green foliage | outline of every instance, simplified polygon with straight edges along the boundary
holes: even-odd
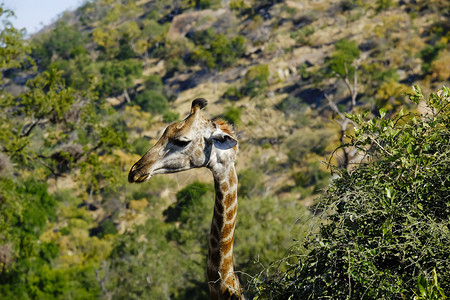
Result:
[[[392,0],[377,0],[375,4],[375,9],[377,13],[378,13],[384,10],[387,10],[395,6],[395,2]]]
[[[99,291],[94,279],[91,267],[57,269],[52,267],[53,261],[59,254],[59,247],[53,242],[41,242],[39,238],[50,222],[55,221],[57,201],[47,191],[47,184],[29,178],[23,182],[2,178],[0,182],[0,197],[2,201],[0,208],[0,234],[3,242],[12,243],[12,247],[2,248],[2,253],[0,275],[0,297],[7,299],[13,298],[26,299],[30,298],[39,299],[58,299],[95,297]]]
[[[332,137],[333,133],[326,129],[314,129],[306,127],[299,132],[288,137],[285,142],[285,147],[287,148],[289,160],[293,163],[300,163],[304,160],[306,155],[313,153],[320,155],[325,154],[325,147],[329,144]]]
[[[181,218],[182,216],[182,212],[192,206],[195,201],[197,201],[208,192],[208,187],[205,183],[195,182],[176,193],[177,202],[168,208],[164,213],[167,222],[173,222],[177,221],[186,222],[186,219]]]
[[[430,111],[424,115],[399,113],[391,119],[385,118],[386,110],[380,110],[380,118],[365,121],[363,116],[357,115],[348,116],[356,123],[356,132],[351,138],[353,146],[363,152],[368,160],[368,164],[361,164],[350,172],[336,169],[339,176],[321,198],[316,209],[323,212],[324,222],[320,229],[320,237],[311,236],[310,240],[303,244],[310,252],[293,269],[272,281],[263,282],[259,287],[268,298],[285,299],[321,298],[325,297],[344,298],[390,299],[407,297],[416,290],[417,274],[438,274],[441,279],[440,288],[445,291],[450,289],[450,267],[448,258],[450,239],[448,228],[450,209],[448,200],[450,183],[447,175],[450,171],[449,151],[450,121],[449,90],[445,87],[425,100],[417,86],[409,98],[414,102],[425,101]],[[419,283],[423,289],[429,287],[420,276]],[[429,296],[439,290],[434,285],[429,291]]]
[[[180,116],[178,112],[171,111],[167,111],[169,112],[164,113],[163,117],[163,121],[166,123],[172,123],[177,121],[180,120]]]
[[[301,171],[294,174],[293,178],[294,178],[297,187],[303,188],[303,193],[305,193],[304,188],[311,188],[311,192],[317,192],[321,189],[327,186],[329,182],[329,173],[324,171],[320,169],[320,164],[316,163],[311,163],[306,166],[302,167]]]
[[[335,43],[335,50],[330,58],[327,63],[328,66],[331,70],[333,76],[338,76],[342,78],[348,77],[352,79],[355,69],[352,65],[355,59],[359,58],[360,54],[360,51],[355,41],[349,41],[345,39],[342,39]]]
[[[0,48],[0,69],[4,69],[11,68],[20,67],[26,62],[28,53],[32,50],[26,44],[23,39],[24,34],[23,30],[19,30],[14,27],[9,19],[14,16],[13,12],[9,10],[4,8],[2,3],[0,6],[0,21],[2,24],[2,28],[0,32],[0,45],[2,45]]]
[[[234,64],[245,52],[245,45],[246,39],[242,36],[237,36],[231,39],[223,34],[215,34],[212,29],[207,29],[207,30],[196,32],[192,35],[191,40],[195,43],[196,47],[192,52],[188,58],[191,61],[202,64],[209,69],[215,69],[222,70]]]
[[[161,77],[155,74],[148,76],[145,81],[145,87],[150,90],[154,90],[160,92],[160,93],[164,93],[164,86]]]
[[[425,276],[421,275],[418,277],[417,284],[418,293],[415,293],[416,295],[415,299],[420,300],[443,300],[447,298],[445,295],[444,290],[439,286],[438,281],[437,274],[435,269],[433,269],[432,274],[432,281],[431,283],[427,280]]]
[[[243,96],[244,97],[240,88],[236,86],[230,86],[225,92],[222,98],[232,101],[240,100]]]
[[[288,97],[278,104],[276,108],[281,110],[282,111],[288,116],[300,114],[308,108],[308,104],[302,101],[302,99],[295,97]]]
[[[230,106],[226,109],[226,110],[223,116],[225,120],[231,124],[235,125],[239,125],[241,122],[242,109],[240,107]]]
[[[207,299],[208,287],[205,278],[205,258],[207,254],[207,238],[205,238],[209,233],[213,201],[212,186],[196,182],[179,191],[176,196],[178,201],[167,208],[164,213],[166,220],[161,220],[160,216],[154,218],[150,217],[145,224],[130,229],[124,235],[119,236],[109,259],[110,264],[103,271],[106,282],[106,287],[114,299],[126,298],[137,299],[145,298],[150,299],[172,298],[179,299]],[[175,282],[172,278],[178,278]]]
[[[134,139],[132,143],[134,148],[135,148],[135,153],[139,154],[140,155],[144,155],[149,149],[149,143],[148,139],[144,138],[136,138],[138,139]]]
[[[311,43],[309,36],[310,37],[313,33],[314,35],[315,30],[313,26],[306,26],[296,31],[291,33],[290,37],[296,40],[297,44],[300,46],[310,45]]]
[[[238,194],[243,197],[253,198],[255,196],[260,196],[263,194],[264,190],[263,178],[263,174],[260,170],[254,169],[248,169],[241,171],[238,175],[239,183]]]
[[[140,106],[144,111],[150,112],[156,114],[162,114],[168,111],[169,107],[168,101],[164,95],[157,91],[153,90],[144,90],[143,92],[138,94],[134,100],[134,102]]]
[[[242,285],[249,287],[245,292],[250,299],[259,295],[258,286],[255,287],[252,283],[259,280],[256,276],[265,277],[273,271],[276,270],[283,272],[287,270],[291,264],[298,259],[290,254],[290,248],[293,239],[303,240],[307,233],[311,216],[305,207],[293,199],[283,199],[272,196],[260,197],[262,196],[254,196],[250,198],[244,197],[239,198],[239,202],[237,222],[235,234],[235,247],[234,247],[236,266]],[[262,299],[271,299],[269,296]]]
[[[117,234],[118,231],[117,230],[112,220],[108,219],[104,220],[105,221],[100,222],[99,226],[90,230],[90,234],[91,236],[95,236],[99,238],[103,238],[107,235],[110,234],[112,235]]]
[[[22,97],[23,112],[25,116],[33,116],[34,118],[41,119],[48,118],[51,122],[55,123],[63,121],[65,113],[70,109],[75,99],[75,94],[73,89],[66,87],[61,72],[54,69],[43,72],[27,82],[27,87],[30,89]]]
[[[251,7],[246,4],[244,0],[232,0],[234,1],[230,1],[229,6],[231,10],[237,11],[242,15],[250,14],[252,10],[251,11]]]
[[[35,46],[32,53],[32,56],[43,69],[47,69],[51,62],[57,59],[67,60],[75,57],[81,54],[86,53],[86,49],[83,47],[86,40],[81,31],[63,21],[58,21],[54,29],[44,36],[38,41],[34,41]]]
[[[268,81],[270,74],[269,67],[265,64],[260,64],[262,65],[257,65],[250,68],[247,72],[244,79],[243,83],[242,92],[243,94],[251,97],[255,97],[260,94],[264,92],[268,85]]]
[[[4,242],[8,241],[13,242],[11,257],[27,258],[36,254],[37,246],[36,241],[45,228],[48,221],[54,220],[56,213],[56,200],[47,193],[47,185],[30,179],[22,183],[6,178],[0,178],[0,197],[2,200],[0,208],[0,233]]]
[[[423,72],[425,73],[429,73],[431,69],[433,61],[435,61],[437,58],[441,50],[446,48],[447,44],[443,42],[437,41],[434,46],[432,45],[427,45],[420,51],[418,55],[422,60],[423,62],[421,67]]]
[[[124,89],[132,88],[134,78],[139,77],[142,73],[142,66],[140,62],[132,59],[117,61],[112,60],[106,62],[101,66],[100,71],[102,77],[97,89],[101,96],[116,95],[122,93]]]

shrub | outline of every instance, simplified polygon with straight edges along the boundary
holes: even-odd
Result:
[[[234,125],[237,125],[241,123],[242,108],[231,106],[227,108],[226,111],[224,115],[224,119],[228,122]]]
[[[380,110],[380,118],[366,121],[359,115],[350,116],[356,126],[355,135],[351,137],[352,145],[363,152],[368,161],[351,171],[335,169],[339,176],[321,198],[316,211],[323,211],[323,224],[320,229],[320,237],[311,236],[309,240],[299,245],[299,249],[306,246],[310,253],[303,258],[299,256],[299,263],[289,271],[273,280],[258,284],[266,297],[277,299],[321,299],[331,297],[335,299],[399,299],[412,297],[418,280],[420,284],[426,285],[423,278],[440,277],[439,284],[443,291],[450,291],[450,262],[447,257],[450,252],[449,216],[450,212],[450,179],[448,175],[450,171],[450,90],[445,88],[425,99],[417,87],[409,98],[417,104],[421,101],[425,101],[429,109],[428,113],[421,115],[400,113],[391,119],[385,118],[386,110]]]
[[[431,69],[434,60],[436,60],[439,54],[440,50],[445,49],[447,43],[440,42],[436,42],[435,46],[430,45],[426,45],[419,53],[419,57],[421,58],[423,62],[421,66],[423,72],[425,73],[429,73]]]
[[[333,134],[334,133],[326,129],[312,129],[306,126],[305,128],[287,138],[285,145],[288,151],[288,156],[291,163],[301,163],[306,155],[310,153],[314,153],[318,155],[323,155],[326,147],[328,144]]]
[[[161,77],[155,74],[148,76],[145,82],[145,87],[150,90],[154,90],[159,92],[162,93],[164,92],[164,86]]]
[[[56,58],[67,60],[83,53],[87,52],[83,45],[86,40],[81,31],[80,31],[73,26],[68,25],[66,21],[58,21],[54,29],[47,34],[43,36],[40,42],[34,40],[35,46],[32,54],[41,67],[45,68]]]
[[[149,142],[148,139],[144,138],[136,138],[132,143],[133,146],[135,150],[135,154],[136,153],[140,155],[144,155],[150,148]]]
[[[176,194],[177,202],[173,205],[171,205],[168,209],[163,212],[164,216],[166,216],[166,222],[173,222],[181,220],[183,210],[188,209],[192,206],[195,201],[199,201],[201,197],[205,195],[208,191],[208,187],[205,183],[195,182],[194,183],[181,190]]]
[[[207,30],[195,32],[190,35],[190,39],[195,43],[196,47],[187,58],[192,62],[201,63],[209,69],[217,69],[221,70],[234,64],[245,52],[245,45],[246,39],[242,36],[237,36],[231,39],[227,36],[223,34],[215,34],[212,29],[207,29]]]
[[[90,230],[90,234],[91,236],[95,236],[99,238],[103,238],[107,235],[109,234],[113,235],[117,233],[118,232],[112,220],[108,219],[107,219],[103,221],[98,225],[98,226],[91,229]]]
[[[387,10],[395,6],[395,4],[393,0],[377,0],[376,3],[375,9],[377,13],[378,13],[384,10]]]
[[[178,112],[171,111],[167,111],[163,116],[163,121],[166,123],[172,123],[178,121],[180,116]]]
[[[123,90],[132,87],[134,78],[139,77],[142,73],[142,67],[141,63],[135,60],[129,59],[130,60],[116,61],[106,61],[100,69],[103,78],[97,89],[102,96],[115,95],[123,93]]]
[[[250,68],[246,74],[244,80],[244,85],[242,88],[242,93],[247,96],[254,97],[264,92],[268,85],[268,81],[270,73],[268,65],[264,64],[260,64],[262,65],[257,65]]]
[[[162,114],[166,112],[169,108],[168,101],[164,95],[157,91],[151,90],[146,90],[141,93],[137,95],[135,99],[135,103],[137,104],[145,111],[157,114]]]
[[[263,181],[263,173],[256,169],[247,169],[241,172],[240,172],[238,177],[239,181],[239,185],[238,194],[242,197],[246,197],[251,198],[258,195],[261,195],[264,188]]]
[[[313,33],[314,35],[315,30],[313,26],[305,26],[300,29],[296,31],[291,33],[290,37],[296,40],[296,41],[299,46],[310,45],[311,43],[309,38]]]
[[[228,88],[227,89],[224,94],[223,97],[224,98],[231,101],[236,101],[242,98],[243,96],[243,95],[240,88],[239,88],[234,85]]]

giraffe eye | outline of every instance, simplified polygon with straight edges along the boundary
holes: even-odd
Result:
[[[172,143],[176,146],[183,148],[187,146],[190,142],[191,141],[187,141],[174,139],[173,141],[172,139]]]

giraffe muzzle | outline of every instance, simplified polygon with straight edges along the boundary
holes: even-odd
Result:
[[[141,183],[147,180],[151,177],[151,174],[147,172],[144,172],[143,168],[137,168],[136,163],[131,169],[128,175],[128,181],[131,183]]]

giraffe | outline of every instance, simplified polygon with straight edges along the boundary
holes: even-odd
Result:
[[[209,240],[209,247],[207,265],[207,276],[210,294],[210,299],[245,299],[239,280],[234,270],[233,258],[234,232],[238,205],[237,196],[237,186],[238,182],[234,164],[238,149],[238,142],[230,125],[220,119],[210,120],[203,117],[200,111],[207,105],[207,101],[202,98],[193,100],[190,113],[183,121],[169,125],[156,144],[133,165],[128,176],[129,183],[140,183],[150,179],[152,175],[174,173],[195,168],[205,167],[211,170],[214,179],[215,193],[215,204]]]

